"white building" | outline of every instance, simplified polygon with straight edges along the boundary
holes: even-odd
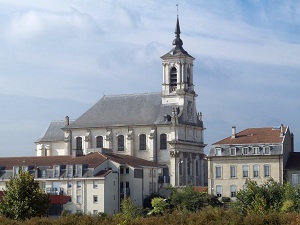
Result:
[[[51,195],[52,206],[49,215],[58,216],[65,210],[70,213],[81,212],[85,214],[96,214],[101,211],[110,214],[119,212],[121,200],[125,197],[130,197],[137,205],[142,206],[144,198],[158,191],[158,174],[161,173],[162,168],[156,163],[131,156],[111,153],[111,151],[106,149],[99,149],[101,152],[93,152],[83,156],[74,157],[70,156],[23,157],[18,157],[0,158],[0,188],[1,190],[6,188],[5,184],[11,176],[17,176],[20,169],[30,172],[40,184],[41,188]]]
[[[64,122],[52,122],[44,136],[36,142],[36,156],[86,155],[90,150],[94,151],[103,147],[111,150],[115,153],[134,156],[138,158],[149,160],[164,165],[160,180],[175,186],[191,184],[199,186],[203,186],[207,183],[205,174],[204,143],[203,134],[204,128],[201,114],[196,109],[196,99],[197,95],[194,90],[193,68],[194,58],[183,49],[183,43],[180,37],[180,28],[178,17],[175,32],[176,37],[173,42],[173,49],[169,52],[162,56],[162,91],[158,93],[131,94],[127,95],[104,96],[93,106],[77,119],[71,122],[67,116]]]

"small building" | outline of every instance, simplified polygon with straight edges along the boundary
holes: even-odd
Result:
[[[11,176],[17,176],[20,169],[27,171],[39,182],[40,186],[46,193],[50,194],[52,205],[50,212],[52,216],[59,215],[64,210],[72,214],[77,212],[81,212],[85,214],[96,214],[101,211],[110,214],[119,212],[121,200],[126,197],[130,197],[137,205],[142,206],[145,198],[153,193],[158,193],[159,181],[163,167],[156,163],[132,156],[112,153],[109,149],[101,149],[101,151],[91,152],[83,156],[55,156],[33,157],[18,157],[0,158],[1,171],[0,176],[0,189],[6,189],[5,184]]]
[[[211,145],[208,159],[208,189],[209,193],[219,196],[230,197],[234,198],[237,191],[245,188],[245,182],[250,179],[260,184],[269,179],[269,178],[273,178],[276,182],[283,183],[284,179],[284,171],[290,152],[293,152],[293,135],[290,131],[288,126],[282,126],[269,128],[249,128],[237,133],[236,132],[236,127],[232,127],[232,135]]]
[[[291,152],[287,163],[284,169],[285,173],[284,172],[284,177],[287,182],[289,182],[293,185],[299,185],[300,167],[300,152]]]

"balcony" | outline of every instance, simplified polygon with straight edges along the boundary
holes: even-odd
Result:
[[[52,187],[54,188],[46,188],[45,191],[47,194],[56,195],[63,195],[64,193],[64,189],[60,187],[58,188]]]

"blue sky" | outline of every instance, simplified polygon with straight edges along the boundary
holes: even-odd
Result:
[[[231,134],[231,126],[235,125],[238,132],[249,127],[269,127],[278,126],[282,123],[289,126],[295,137],[296,152],[300,150],[300,101],[300,2],[296,0],[288,1],[206,0],[169,1],[149,0],[138,1],[128,0],[117,1],[103,0],[76,1],[66,0],[36,1],[30,0],[1,0],[0,5],[0,123],[0,156],[20,156],[34,155],[34,142],[44,133],[51,120],[63,120],[66,115],[74,119],[78,117],[104,95],[152,92],[160,92],[162,80],[161,56],[171,49],[176,20],[176,6],[178,2],[182,38],[185,50],[195,57],[194,78],[197,96],[197,109],[204,114],[206,152],[211,144]]]

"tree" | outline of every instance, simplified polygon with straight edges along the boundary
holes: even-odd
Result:
[[[161,214],[169,207],[169,203],[165,201],[167,200],[165,199],[160,197],[156,197],[152,199],[151,203],[153,208],[148,214],[148,215],[155,214]]]
[[[4,216],[12,219],[19,220],[23,220],[28,219],[32,217],[37,217],[46,216],[50,207],[50,200],[49,196],[44,191],[40,189],[38,182],[35,181],[33,176],[28,172],[24,172],[20,169],[18,176],[12,177],[9,180],[6,184],[6,190],[3,190],[4,196],[2,201],[0,201],[0,213]]]
[[[171,205],[175,206],[181,209],[184,209],[190,211],[195,211],[200,209],[204,206],[209,202],[209,195],[206,193],[199,192],[195,190],[192,186],[188,186],[182,189],[173,189],[172,193],[171,194],[170,201]]]

